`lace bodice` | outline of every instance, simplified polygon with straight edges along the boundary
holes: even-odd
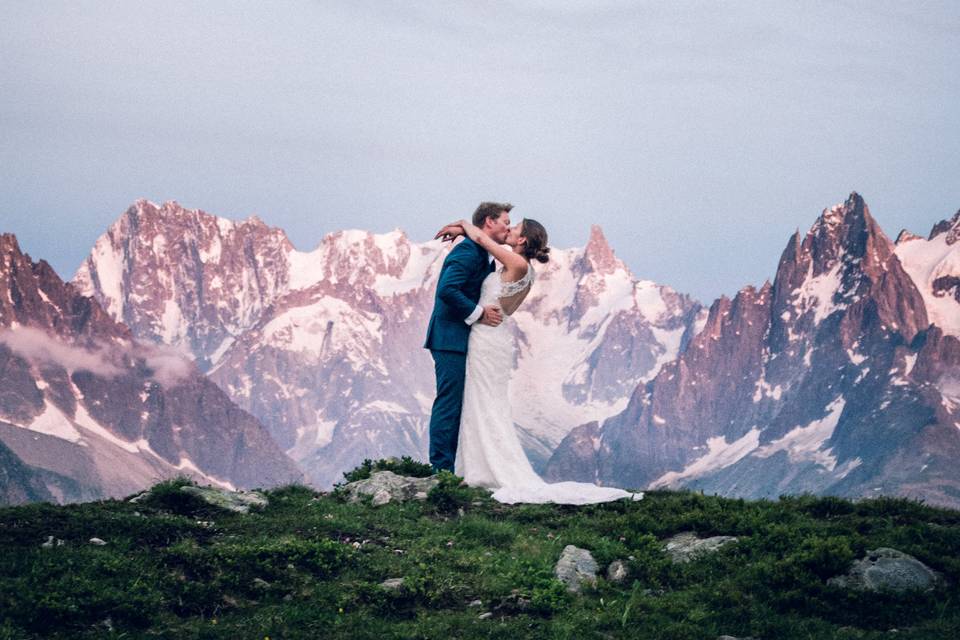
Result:
[[[531,286],[534,281],[535,277],[534,269],[529,264],[527,270],[522,278],[516,281],[507,283],[501,282],[499,297],[507,297],[515,295],[525,290]],[[503,272],[502,269],[498,271]]]
[[[520,293],[524,291],[532,285],[535,279],[535,274],[532,266],[528,266],[527,273],[517,281],[505,283],[502,280],[502,275],[503,269],[501,268],[489,274],[482,284],[481,295],[481,304],[485,305],[495,303],[501,298],[509,297]]]

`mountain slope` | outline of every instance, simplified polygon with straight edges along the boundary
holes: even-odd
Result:
[[[61,502],[126,494],[180,472],[225,486],[274,485],[303,477],[253,417],[239,409],[189,362],[169,348],[137,343],[125,325],[115,322],[96,302],[77,293],[73,286],[62,282],[45,261],[35,262],[21,252],[14,236],[4,233],[0,241],[0,441],[23,462],[41,473],[48,491]]]
[[[209,216],[201,211],[185,209],[172,201],[159,206],[145,200],[138,200],[98,239],[90,255],[80,266],[73,281],[83,295],[95,297],[114,319],[127,325],[138,339],[175,346],[194,355],[201,370],[207,370],[238,334],[252,325],[278,292],[286,290],[287,260],[293,249],[283,232],[268,227],[255,217],[239,222]]]
[[[897,237],[896,253],[922,295],[930,321],[940,327],[944,332],[954,336],[960,336],[960,210],[951,219],[939,222],[934,226],[926,240],[905,231]]]
[[[38,472],[24,463],[7,447],[0,440],[0,504],[7,505],[14,505],[42,501],[53,501],[54,497],[48,490]]]

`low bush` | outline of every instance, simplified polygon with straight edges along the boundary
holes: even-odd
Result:
[[[374,461],[367,458],[358,466],[351,470],[343,473],[344,481],[335,486],[341,486],[347,483],[369,478],[374,471],[390,471],[399,475],[411,477],[427,477],[434,474],[431,465],[415,460],[408,456],[404,456],[398,459],[394,458],[381,459]]]

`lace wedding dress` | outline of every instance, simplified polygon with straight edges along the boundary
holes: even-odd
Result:
[[[510,372],[513,368],[514,346],[509,324],[514,321],[506,315],[503,322],[497,328],[475,323],[470,332],[466,363],[466,375],[455,469],[468,485],[494,489],[493,498],[503,503],[537,503],[588,504],[627,498],[639,501],[643,494],[578,482],[545,483],[534,471],[522,448],[512,420],[508,389]],[[531,266],[524,277],[514,283],[502,283],[500,270],[490,273],[482,283],[480,305],[496,304],[499,298],[518,294],[533,283],[534,272]]]

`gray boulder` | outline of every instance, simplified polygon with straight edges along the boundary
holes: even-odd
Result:
[[[51,548],[55,546],[64,546],[64,540],[56,538],[52,535],[48,535],[47,540],[40,545],[43,548]]]
[[[625,581],[629,575],[629,571],[628,567],[624,561],[619,559],[614,561],[607,567],[607,578],[610,582],[617,583],[621,583]]]
[[[399,589],[403,586],[404,582],[404,578],[391,578],[387,579],[380,583],[381,587],[387,590],[395,590]]]
[[[891,548],[878,548],[868,551],[864,558],[856,562],[847,574],[828,579],[828,584],[851,589],[876,591],[887,590],[899,592],[912,589],[927,590],[934,589],[943,578],[939,574],[912,556]]]
[[[179,488],[183,492],[196,496],[214,506],[238,513],[248,513],[251,507],[266,507],[269,501],[262,493],[255,491],[231,491],[207,486],[203,487],[189,485]]]
[[[425,500],[430,490],[436,486],[439,481],[437,477],[416,478],[403,476],[385,470],[372,473],[370,478],[356,481],[347,484],[341,489],[347,494],[349,502],[358,502],[366,496],[371,496],[373,505],[377,506],[393,502],[401,502],[413,499],[420,500]]]
[[[674,562],[683,563],[693,560],[699,556],[715,551],[728,543],[735,542],[738,538],[731,536],[716,536],[699,539],[694,532],[684,532],[675,535],[666,541],[664,548]]]
[[[589,551],[572,545],[566,545],[554,569],[555,574],[560,581],[566,585],[568,591],[578,593],[584,584],[595,584],[599,567]]]

